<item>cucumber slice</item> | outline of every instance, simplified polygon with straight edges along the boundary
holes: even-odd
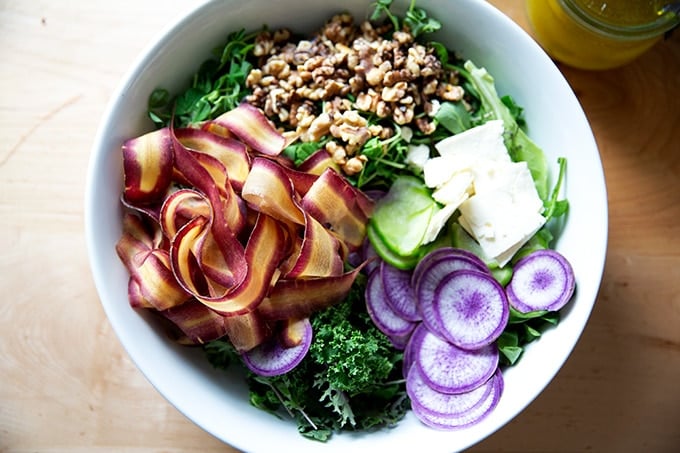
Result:
[[[389,249],[378,234],[373,226],[370,222],[367,227],[367,236],[378,256],[387,263],[399,269],[406,270],[413,269],[419,261],[420,255],[408,257],[403,257],[396,254]]]
[[[436,203],[432,198],[430,193],[421,180],[415,177],[403,176],[396,179],[387,194],[377,203],[370,222],[376,233],[387,248],[393,253],[402,257],[409,257],[417,253],[420,246],[421,246],[431,218],[437,207]]]

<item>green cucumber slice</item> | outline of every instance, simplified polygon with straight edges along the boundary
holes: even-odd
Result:
[[[430,192],[419,178],[408,176],[401,176],[395,180],[387,194],[379,201],[375,208],[370,222],[383,243],[391,252],[402,257],[409,257],[417,253],[422,243],[431,218],[437,207],[436,203],[432,198]]]
[[[390,250],[379,236],[372,224],[369,223],[367,227],[367,236],[378,256],[387,263],[399,269],[406,270],[413,269],[417,264],[420,258],[420,255],[409,257],[403,257],[396,254]]]

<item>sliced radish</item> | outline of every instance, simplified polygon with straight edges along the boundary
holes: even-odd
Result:
[[[269,377],[284,374],[290,371],[298,365],[303,359],[309,350],[312,340],[313,333],[311,323],[307,317],[301,321],[302,327],[300,342],[297,346],[289,347],[285,347],[281,342],[279,336],[274,336],[265,342],[242,354],[243,361],[250,370],[261,376]]]
[[[470,264],[474,264],[481,272],[489,272],[489,270],[485,263],[475,254],[467,250],[451,247],[442,247],[434,250],[427,254],[415,267],[412,273],[412,285],[415,287],[422,274],[430,268],[433,263],[443,258],[456,257],[461,257]]]
[[[422,336],[429,330],[427,328],[422,322],[417,324],[410,336],[403,350],[402,369],[403,378],[406,379],[409,371],[414,362],[416,345],[417,347],[422,340]]]
[[[386,301],[391,308],[400,316],[406,320],[411,321],[419,321],[421,318],[416,306],[416,300],[414,291],[411,285],[411,271],[398,269],[383,261],[380,266],[380,272],[386,297]]]
[[[499,353],[494,343],[476,350],[464,350],[440,338],[428,330],[418,330],[418,335],[413,337],[414,344],[412,352],[414,365],[419,367],[424,379],[431,388],[443,393],[462,393],[475,389],[491,377],[497,369],[499,358]]]
[[[435,291],[441,281],[454,272],[460,270],[467,270],[479,272],[477,265],[470,259],[459,255],[447,255],[439,257],[435,255],[432,259],[425,258],[419,263],[420,269],[416,268],[420,275],[416,280],[412,280],[417,301],[417,307],[423,321],[432,332],[443,338],[446,338],[441,322],[435,312],[433,305],[435,297]]]
[[[413,331],[416,327],[418,323],[412,323],[412,327],[409,331],[404,334],[400,335],[387,335],[388,338],[393,347],[398,350],[405,350],[406,347],[409,341]]]
[[[363,261],[367,261],[363,271],[366,275],[370,275],[375,269],[379,268],[381,261],[382,261],[369,240],[366,238],[362,246],[361,250],[361,254]]]
[[[489,379],[476,388],[464,393],[454,394],[443,393],[436,390],[429,386],[425,380],[422,373],[418,367],[411,367],[406,382],[406,389],[412,404],[420,406],[421,411],[438,416],[447,416],[460,415],[472,409],[484,399],[491,391],[494,384],[493,378]]]
[[[497,370],[493,376],[477,388],[465,393],[457,394],[447,394],[439,392],[429,387],[418,367],[412,367],[407,379],[407,392],[411,400],[411,405],[415,415],[425,424],[436,429],[458,429],[476,424],[486,417],[498,404],[504,386],[501,371]]]
[[[387,297],[384,288],[380,272],[376,269],[368,278],[365,292],[365,296],[367,311],[373,322],[379,330],[389,337],[396,338],[402,337],[408,335],[415,329],[416,323],[406,320],[394,311],[387,302]]]
[[[523,313],[539,310],[557,311],[569,302],[575,290],[575,278],[573,270],[567,259],[557,251],[546,249],[533,252],[518,261],[514,267],[513,277],[506,289],[509,302],[514,308]]]
[[[504,329],[509,319],[509,306],[505,292],[501,285],[491,276],[477,271],[461,270],[451,273],[442,279],[435,291],[432,306],[436,318],[446,339],[462,349],[477,349],[490,344],[498,338]]]

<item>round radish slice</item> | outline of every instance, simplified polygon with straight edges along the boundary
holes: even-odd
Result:
[[[416,301],[415,294],[411,285],[411,272],[409,271],[398,269],[383,261],[380,266],[380,270],[383,286],[386,296],[386,301],[391,308],[400,316],[409,321],[419,321],[421,318],[416,306]]]
[[[563,307],[571,298],[575,290],[575,279],[573,270],[567,259],[557,251],[546,249],[533,252],[518,261],[514,267],[513,276],[506,289],[509,302],[514,308],[523,313],[539,310],[557,311]]]
[[[430,387],[424,379],[422,373],[418,367],[412,367],[409,372],[406,383],[406,390],[412,404],[420,406],[421,411],[437,416],[449,416],[462,415],[477,406],[492,390],[494,383],[493,377],[489,379],[478,387],[467,392],[455,394],[442,393]]]
[[[442,325],[435,312],[434,307],[435,292],[440,282],[455,271],[462,270],[467,270],[479,272],[477,265],[471,260],[459,255],[448,255],[427,261],[423,260],[418,264],[425,262],[424,267],[420,269],[420,276],[415,282],[414,290],[417,300],[417,306],[423,321],[432,332],[443,338],[446,338]]]
[[[368,239],[367,237],[364,241],[361,251],[361,253],[363,260],[368,262],[362,271],[366,275],[370,275],[372,272],[380,267],[381,260],[379,256]]]
[[[423,323],[418,323],[414,330],[411,334],[404,348],[403,352],[402,373],[405,380],[414,361],[415,352],[414,354],[415,345],[416,347],[422,339],[422,335],[424,335],[427,331],[427,329]]]
[[[445,430],[464,428],[480,422],[497,406],[504,387],[502,373],[498,369],[493,376],[475,390],[461,394],[444,394],[431,389],[418,373],[417,367],[412,367],[407,383],[407,392],[410,397],[414,414],[425,424],[433,428]]]
[[[417,264],[412,273],[412,286],[415,287],[422,274],[427,271],[432,266],[434,262],[444,258],[457,257],[461,257],[470,264],[475,266],[479,270],[486,273],[490,272],[487,265],[475,254],[466,250],[452,247],[442,247],[432,251],[423,257]]]
[[[313,333],[311,323],[309,319],[305,319],[303,329],[302,340],[297,346],[291,347],[284,347],[276,336],[252,349],[243,353],[242,357],[244,362],[249,369],[258,375],[268,377],[284,374],[290,371],[298,365],[303,359],[307,353],[311,345]]]
[[[509,306],[504,289],[492,276],[474,271],[461,270],[452,273],[443,279],[435,291],[433,303],[433,309],[436,317],[442,328],[442,332],[446,339],[461,348],[468,349],[476,349],[491,344],[498,338],[505,328],[509,318]]]
[[[499,358],[498,350],[494,344],[475,350],[464,350],[440,338],[431,332],[427,330],[412,339],[415,343],[412,350],[414,366],[418,366],[423,375],[423,379],[434,389],[443,393],[463,393],[476,388],[489,379],[497,369]]]
[[[407,320],[398,315],[390,306],[387,302],[387,297],[384,289],[380,272],[376,269],[368,278],[365,293],[365,298],[367,310],[370,318],[379,330],[389,337],[398,338],[410,334],[417,324]]]
[[[393,347],[398,350],[404,350],[412,334],[412,330],[409,330],[408,332],[402,335],[387,335],[388,338]],[[413,329],[415,329],[417,322],[412,324]]]

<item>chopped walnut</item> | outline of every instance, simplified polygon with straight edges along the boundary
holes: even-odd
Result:
[[[329,141],[325,146],[326,151],[331,155],[333,162],[343,166],[346,162],[346,153],[345,149],[334,141]]]
[[[449,101],[458,101],[462,100],[464,93],[463,88],[459,86],[446,83],[444,84],[440,84],[437,89],[437,94],[443,99]]]
[[[436,127],[435,123],[427,118],[423,117],[418,117],[415,121],[417,128],[423,133],[427,135],[431,134],[435,131]]]
[[[367,159],[364,155],[354,157],[350,158],[342,167],[343,171],[348,175],[353,175],[358,173],[362,170]]]
[[[382,89],[381,96],[383,101],[390,102],[399,102],[406,94],[407,82],[401,81],[392,86],[386,86]]]
[[[395,134],[394,124],[429,134],[434,132],[437,124],[431,119],[442,101],[464,102],[464,89],[459,86],[457,73],[444,68],[433,49],[417,43],[408,29],[393,31],[389,20],[380,26],[366,21],[356,24],[350,14],[334,15],[313,37],[295,42],[289,29],[264,31],[257,36],[253,53],[259,61],[247,76],[246,85],[252,92],[244,100],[261,108],[269,118],[277,121],[290,139],[308,142],[325,140],[325,149],[346,174],[355,174],[363,168],[367,158],[360,154],[360,148],[372,137],[387,139]]]

